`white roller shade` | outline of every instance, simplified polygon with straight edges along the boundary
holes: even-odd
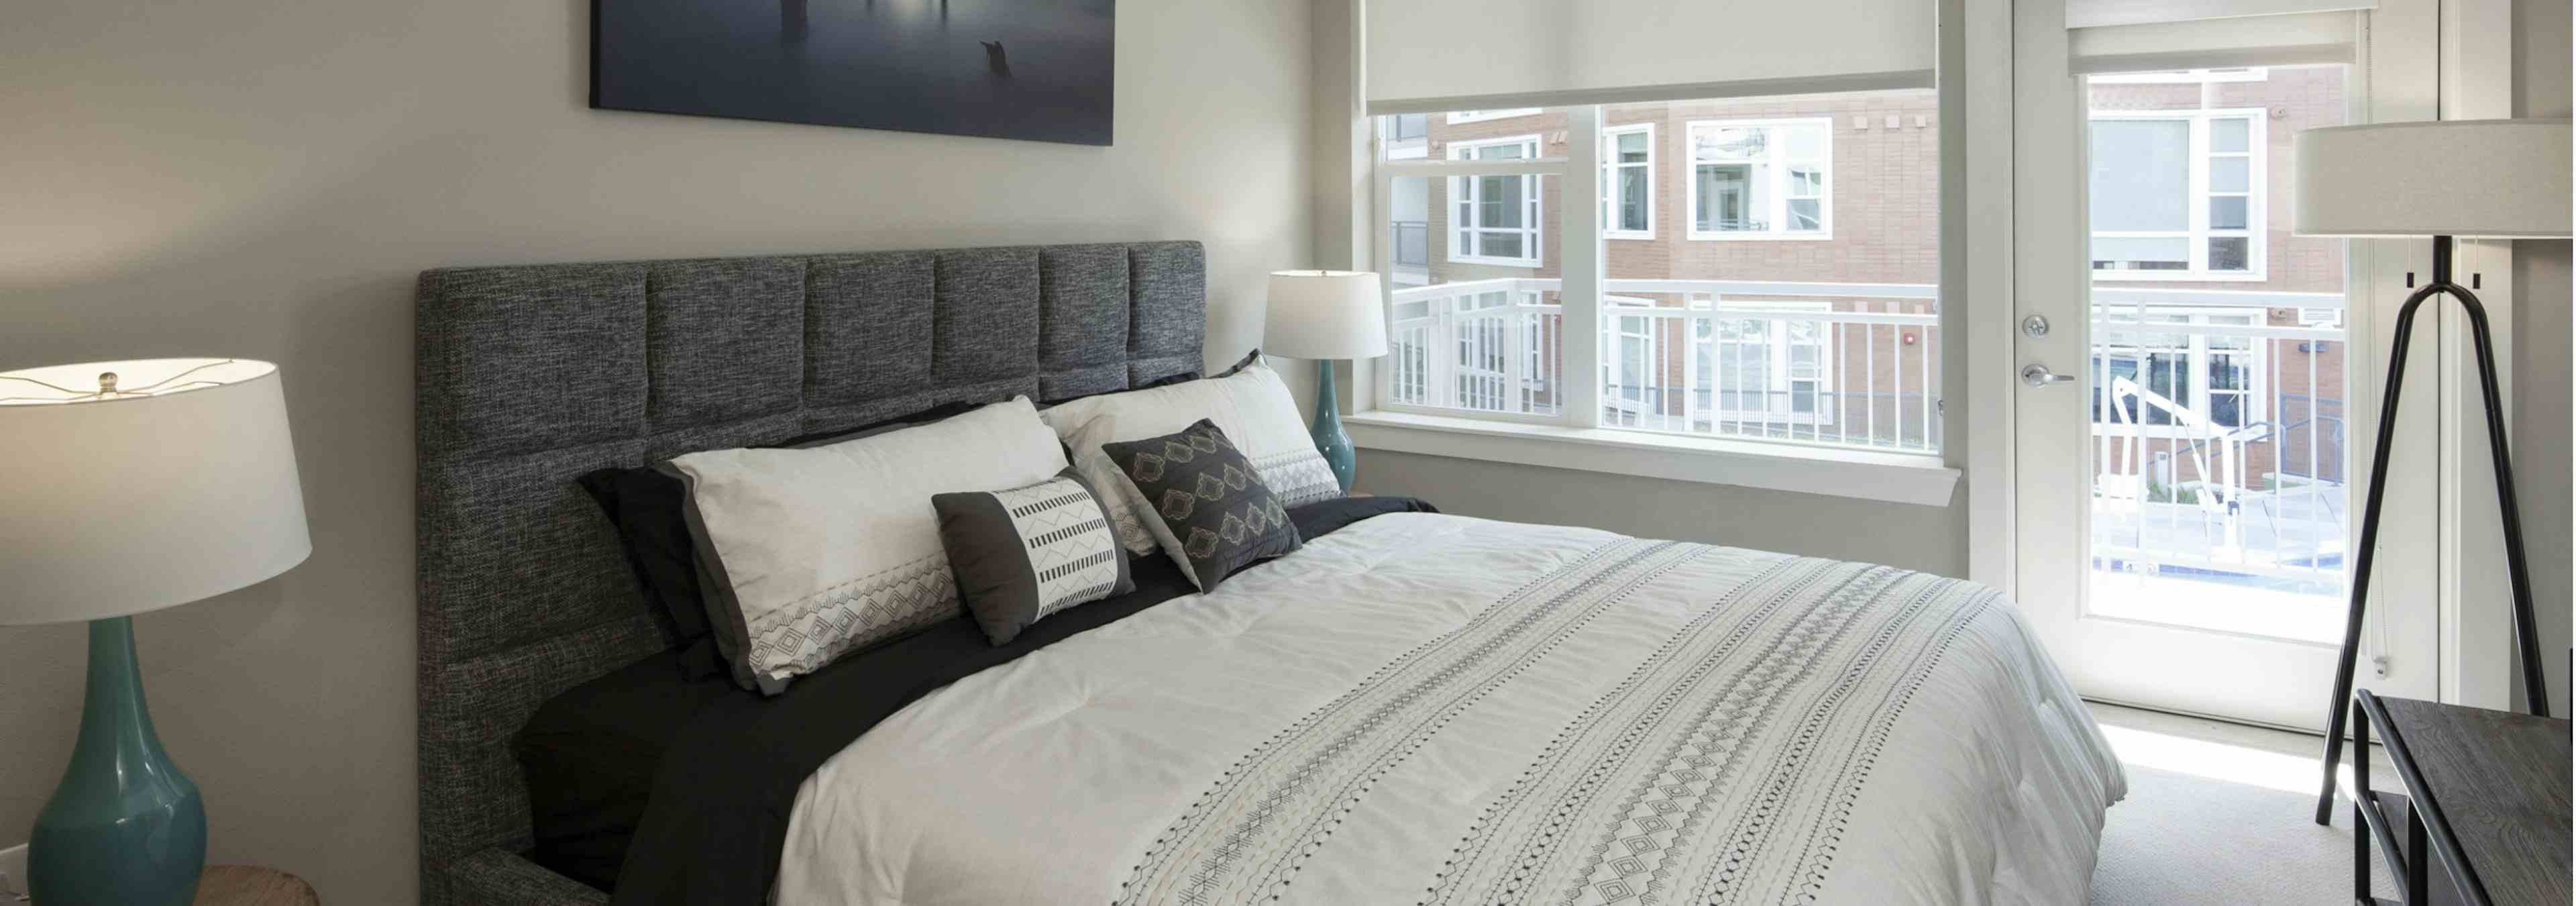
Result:
[[[2376,8],[2376,0],[2066,0],[2068,28],[2079,28],[2195,21],[2324,12],[2341,12]]]
[[[1935,59],[1935,2],[1929,0],[1585,0],[1372,0],[1366,5],[1366,81],[1370,112],[1379,114],[1697,97],[1714,97],[1931,86]]]
[[[2277,65],[2293,65],[2354,62],[2362,13],[2350,10],[2070,28],[2069,38],[2070,70],[2077,74],[2088,74]]]

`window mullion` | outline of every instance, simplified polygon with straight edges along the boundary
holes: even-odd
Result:
[[[1768,171],[1770,210],[1766,234],[1779,235],[1789,232],[1788,198],[1791,182],[1788,176],[1785,129],[1771,126],[1764,126],[1765,139],[1764,158]]]
[[[1560,294],[1564,322],[1560,333],[1564,358],[1561,376],[1564,393],[1562,416],[1568,423],[1582,427],[1599,427],[1602,422],[1601,387],[1604,361],[1600,282],[1603,276],[1602,205],[1569,203],[1559,206],[1562,258]],[[1561,178],[1569,183],[1559,189],[1568,200],[1601,197],[1601,109],[1593,105],[1568,108],[1568,158]]]
[[[2204,275],[2210,272],[2209,250],[2210,226],[2208,214],[2210,206],[2210,117],[2196,114],[2189,118],[2189,189],[2187,199],[2187,227],[2190,233],[2187,257],[2190,273]]]

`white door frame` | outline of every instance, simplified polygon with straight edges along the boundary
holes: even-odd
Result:
[[[2439,586],[2443,661],[2442,701],[2496,709],[2512,709],[2520,699],[2507,572],[2481,395],[2467,321],[2458,304],[2440,302],[2437,385],[2439,449],[2431,460],[2414,460],[2418,467],[2438,465],[2438,513],[2441,574]],[[2428,27],[2438,17],[2439,47],[2419,36],[2425,52],[2438,52],[2440,76],[2439,119],[2502,119],[2512,116],[2512,0],[2418,0],[2410,12]],[[2513,242],[2471,240],[2458,243],[2458,269],[2479,276],[2477,291],[2490,320],[2500,398],[2510,424],[2513,401]],[[2405,266],[2421,276],[2429,267],[2429,242],[2403,239]],[[2407,425],[2435,424],[2432,413],[2409,410]],[[2564,651],[2543,647],[2543,657],[2562,657]],[[2403,281],[2403,273],[2391,275],[2392,287]],[[2552,703],[2564,716],[2567,702]],[[2437,118],[2428,110],[2419,119]]]

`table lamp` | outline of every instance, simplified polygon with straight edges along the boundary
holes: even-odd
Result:
[[[2487,316],[2473,289],[2453,281],[2454,238],[2559,238],[2571,235],[2570,121],[2565,118],[2394,123],[2303,130],[2295,137],[2294,235],[2329,237],[2431,237],[2431,280],[2415,287],[2399,311],[2373,454],[2325,743],[2323,785],[2314,818],[2319,825],[2329,824],[2371,574],[2414,319],[2425,302],[2444,295],[2459,301],[2471,327],[2500,506],[2522,679],[2531,714],[2546,716],[2547,706],[2529,579]]]
[[[230,359],[165,359],[81,364],[0,372],[0,592],[0,626],[88,621],[88,666],[84,709],[73,759],[37,820],[28,848],[30,895],[45,906],[184,906],[193,900],[204,859],[207,826],[198,790],[166,755],[150,722],[139,675],[131,616],[204,599],[272,578],[306,559],[310,543],[280,380],[271,363]]]
[[[1270,276],[1263,348],[1266,353],[1295,358],[1318,360],[1319,372],[1316,415],[1310,431],[1318,449],[1335,474],[1343,491],[1348,492],[1355,475],[1355,453],[1339,418],[1333,359],[1373,358],[1387,354],[1386,321],[1379,275],[1372,272],[1298,270],[1273,272]]]

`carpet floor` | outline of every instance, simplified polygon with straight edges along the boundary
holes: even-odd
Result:
[[[2351,904],[2352,821],[2348,805],[2338,805],[2333,827],[2319,827],[2311,821],[2319,737],[2154,712],[2097,702],[2088,704],[2122,762],[2129,782],[2128,797],[2108,810],[2090,901],[2095,906],[2152,906],[2212,904],[2276,906]],[[2374,747],[2374,787],[2394,790],[2395,771]],[[2373,889],[2383,897],[2394,893],[2383,863],[2372,859]]]
[[[2090,900],[2094,906],[2165,906],[2169,904],[2256,904],[2289,906],[2351,903],[2351,837],[2349,809],[2339,809],[2335,827],[2319,827],[2309,819],[2314,799],[2302,794],[2131,764],[2127,766],[2129,797],[2109,810]],[[2385,896],[2391,891],[2384,867],[2374,859],[2374,887]]]

